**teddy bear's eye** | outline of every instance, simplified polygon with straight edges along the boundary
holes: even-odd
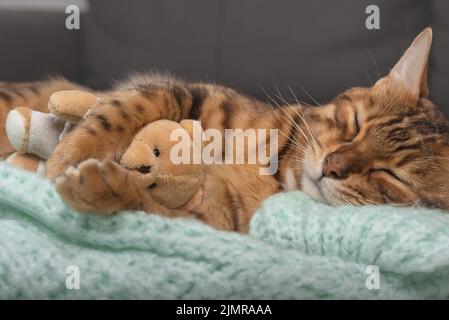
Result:
[[[158,148],[154,148],[153,150],[153,154],[157,157],[159,157],[160,153],[159,149]]]
[[[137,170],[139,172],[143,174],[146,174],[150,172],[151,170],[151,166],[140,166],[142,167],[138,167]]]

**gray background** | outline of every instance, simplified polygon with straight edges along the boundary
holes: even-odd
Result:
[[[449,13],[449,0],[391,0],[375,1],[353,0],[311,0],[307,1],[289,0],[272,1],[252,0],[148,0],[36,1],[0,1],[0,81],[18,81],[39,79],[48,74],[59,74],[97,88],[105,88],[114,81],[134,72],[157,70],[168,71],[188,80],[212,81],[225,84],[262,99],[266,99],[261,87],[273,94],[276,84],[287,97],[289,84],[303,101],[313,102],[302,88],[320,102],[324,102],[350,86],[366,86],[388,72],[417,34],[428,25],[434,27],[434,43],[431,55],[430,73],[431,97],[449,115],[449,23],[446,17]],[[68,4],[82,4],[81,30],[66,30],[64,6]],[[378,5],[381,12],[381,30],[365,30],[365,7],[370,4]]]

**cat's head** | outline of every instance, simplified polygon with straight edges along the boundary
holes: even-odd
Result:
[[[442,115],[428,98],[429,91],[427,83],[427,65],[432,39],[432,30],[428,28],[418,35],[410,47],[388,75],[369,88],[354,88],[346,91],[324,106],[311,109],[308,113],[307,119],[313,133],[313,146],[308,147],[304,155],[302,182],[303,190],[317,200],[336,205],[341,204],[381,204],[385,203],[407,205],[418,203],[449,209],[449,126]]]

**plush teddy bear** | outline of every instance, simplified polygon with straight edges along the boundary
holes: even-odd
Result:
[[[48,106],[50,113],[44,113],[25,107],[18,107],[9,112],[6,121],[6,131],[8,139],[16,151],[5,160],[12,164],[34,172],[44,175],[44,163],[50,156],[56,145],[68,131],[78,123],[89,110],[97,103],[98,99],[94,94],[85,91],[75,90],[66,90],[54,93],[49,100]]]
[[[204,144],[202,128],[199,121],[189,120],[183,120],[179,123],[167,120],[158,120],[147,125],[138,132],[120,159],[120,165],[134,172],[142,187],[146,189],[157,202],[170,209],[185,210],[195,214],[201,220],[221,230],[238,230],[237,212],[231,207],[233,201],[229,189],[217,172],[221,170],[216,166],[206,166],[200,161],[195,162],[194,152],[199,152]],[[194,139],[194,126],[200,130],[200,140]],[[187,153],[182,162],[179,150]],[[178,130],[178,135],[171,137],[175,130]]]
[[[196,164],[190,163],[175,163],[172,158],[172,150],[176,144],[184,143],[184,150],[193,151],[196,142],[192,139],[192,133],[194,120],[184,120],[179,123],[167,120],[158,120],[147,125],[138,132],[120,159],[120,166],[136,172],[137,177],[141,182],[143,187],[147,188],[156,201],[168,208],[184,208],[190,210],[194,208],[197,204],[201,202],[202,194],[202,185],[204,181],[204,166],[200,163]],[[178,130],[181,134],[185,133],[186,139],[179,141],[170,139],[170,135],[174,130]]]

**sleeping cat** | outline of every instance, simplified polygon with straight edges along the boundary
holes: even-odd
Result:
[[[406,206],[417,204],[449,209],[449,125],[428,97],[427,65],[433,33],[429,27],[419,35],[388,75],[369,88],[351,88],[323,106],[306,108],[298,104],[275,107],[240,94],[234,90],[217,85],[201,83],[186,83],[169,77],[151,76],[134,77],[108,92],[101,93],[100,103],[73,131],[62,140],[47,163],[47,176],[56,183],[57,190],[68,204],[81,212],[111,213],[124,209],[138,209],[175,217],[190,217],[213,223],[214,212],[208,213],[207,219],[191,212],[170,210],[156,206],[151,199],[151,190],[138,189],[129,171],[116,164],[135,133],[147,123],[163,118],[177,121],[188,118],[199,119],[204,129],[213,128],[223,131],[227,128],[279,129],[277,158],[279,171],[274,175],[259,175],[259,165],[222,165],[215,173],[224,183],[230,204],[235,210],[237,217],[229,222],[228,230],[247,232],[251,217],[263,199],[282,190],[300,189],[318,201],[334,205],[392,204]],[[43,109],[50,94],[55,91],[77,87],[61,79],[38,83],[22,85],[5,84],[0,91],[0,108],[7,109],[12,105],[39,106]],[[1,146],[4,154],[9,151],[2,129]]]

